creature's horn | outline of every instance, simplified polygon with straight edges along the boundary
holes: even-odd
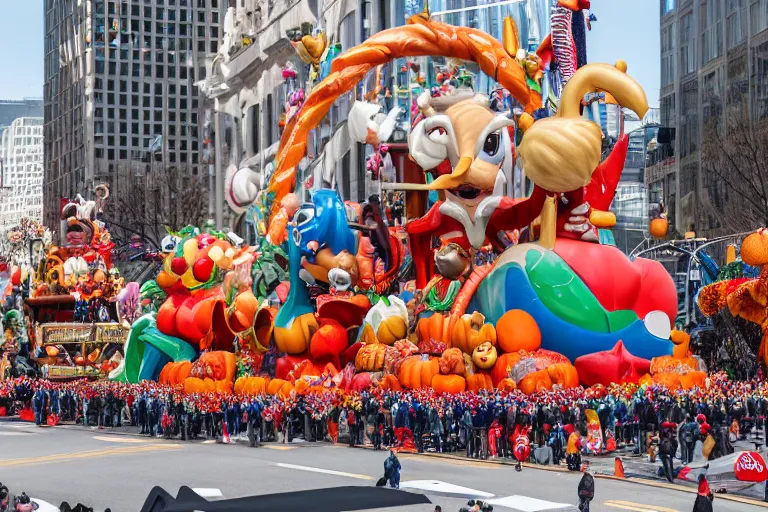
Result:
[[[584,96],[588,93],[599,90],[608,92],[614,96],[619,104],[634,111],[641,119],[648,110],[648,103],[646,95],[641,86],[632,78],[626,74],[627,67],[625,62],[619,60],[615,66],[607,64],[589,64],[581,68],[576,72],[563,90],[560,102],[559,117],[580,117],[579,107]]]

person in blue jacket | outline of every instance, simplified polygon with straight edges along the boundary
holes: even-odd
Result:
[[[385,474],[384,476],[388,481],[391,488],[399,489],[399,487],[401,466],[394,450],[390,450],[390,454],[384,463]]]

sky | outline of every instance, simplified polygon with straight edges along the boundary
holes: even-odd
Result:
[[[620,58],[628,62],[628,73],[642,85],[646,92],[651,107],[657,107],[659,102],[660,64],[659,9],[657,0],[592,0],[592,11],[598,19],[588,37],[588,61],[614,63]],[[44,27],[43,0],[0,0],[0,76],[0,99],[20,99],[24,97],[43,97],[43,55]]]
[[[660,13],[658,0],[591,0],[591,11],[599,20],[592,25],[592,31],[588,33],[587,48],[589,62],[601,62],[613,64],[618,60],[625,60],[628,65],[627,73],[640,83],[645,90],[650,107],[659,107],[660,67]]]
[[[0,99],[21,99],[25,97],[42,97],[44,78],[44,12],[43,8],[44,0],[0,0]]]

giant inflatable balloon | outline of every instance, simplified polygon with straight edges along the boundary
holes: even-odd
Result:
[[[580,114],[582,98],[599,90],[611,94],[617,103],[643,116],[648,108],[643,89],[627,74],[626,64],[584,64],[577,20],[583,15],[583,2],[559,2],[552,14],[566,21],[551,38],[563,86],[556,110],[541,102],[552,58],[544,45],[539,55],[521,50],[513,20],[505,20],[504,42],[476,29],[447,25],[422,14],[411,18],[406,26],[383,31],[333,59],[331,75],[312,88],[299,110],[287,119],[269,182],[249,211],[254,214],[259,242],[253,247],[237,244],[223,234],[190,228],[175,234],[176,246],[166,257],[156,284],[165,294],[157,310],[135,322],[124,363],[112,376],[129,381],[160,377],[189,391],[262,392],[287,396],[336,388],[344,390],[433,388],[436,392],[453,393],[493,388],[531,393],[550,388],[669,378],[672,368],[690,368],[689,346],[671,326],[677,313],[677,293],[672,279],[660,264],[639,258],[632,261],[605,240],[617,219],[609,210],[626,158],[629,138],[623,133],[604,160],[602,127]],[[340,96],[353,89],[371,71],[390,60],[422,55],[449,57],[473,62],[505,88],[510,100],[492,99],[448,80],[441,86],[415,94],[408,143],[409,156],[424,173],[423,179],[390,185],[403,191],[437,192],[436,200],[426,212],[405,212],[411,219],[404,226],[389,221],[384,198],[374,194],[363,205],[344,201],[337,191],[311,186],[310,201],[300,205],[294,195],[297,165],[306,156],[307,138]],[[373,120],[387,117],[374,102],[352,108],[368,117],[350,119],[350,135],[382,149],[384,133]],[[505,195],[514,166],[519,164],[532,185],[529,196],[514,199]],[[697,376],[683,369],[675,382],[701,383]],[[521,107],[518,113],[498,108],[515,100]],[[560,42],[570,45],[576,54],[564,54]]]

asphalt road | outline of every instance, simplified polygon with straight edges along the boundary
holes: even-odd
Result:
[[[226,498],[349,485],[372,486],[383,473],[383,462],[388,453],[323,444],[268,445],[254,449],[241,445],[171,441],[71,427],[40,428],[27,424],[0,421],[0,480],[16,494],[21,491],[54,504],[82,502],[100,511],[109,506],[113,512],[137,511],[153,486],[159,485],[174,495],[180,486],[220,489]],[[492,494],[498,497],[518,496],[571,505],[577,503],[576,490],[580,475],[527,469],[518,474],[513,467],[401,454],[401,484],[425,480],[442,482]],[[678,491],[598,478],[591,511],[667,512],[692,510],[695,495]],[[433,503],[441,505],[444,511],[456,511],[467,502],[462,496],[427,493]],[[759,507],[715,498],[714,509],[733,512],[757,511]],[[562,509],[529,501],[527,512]],[[432,512],[433,506],[408,508]],[[497,506],[496,511],[516,510]]]

